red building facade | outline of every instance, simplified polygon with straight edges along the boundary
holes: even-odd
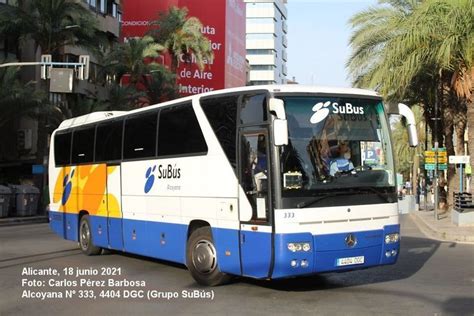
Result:
[[[172,6],[188,8],[189,12],[188,16],[196,16],[203,25],[201,32],[211,41],[214,54],[214,60],[208,62],[204,70],[200,71],[194,61],[190,63],[180,63],[178,74],[179,78],[178,82],[181,94],[185,95],[196,94],[225,88],[242,86],[246,85],[245,14],[245,5],[242,0],[138,0],[123,0],[122,37],[140,37],[147,33],[149,21],[157,20],[159,12],[167,11]],[[169,57],[164,57],[163,63],[169,65],[170,63]]]

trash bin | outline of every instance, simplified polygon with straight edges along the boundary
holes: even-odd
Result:
[[[16,216],[29,216],[36,215],[39,199],[40,192],[39,189],[31,185],[17,185],[16,188]]]
[[[10,199],[12,195],[10,188],[9,187],[0,185],[0,218],[3,217],[7,217],[9,213],[10,209]]]
[[[10,209],[9,216],[12,217],[16,216],[16,189],[18,185],[11,184],[7,184],[7,185],[11,192],[10,197],[9,207]]]

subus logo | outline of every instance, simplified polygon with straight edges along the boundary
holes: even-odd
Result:
[[[161,179],[179,179],[181,176],[181,168],[177,168],[175,164],[174,166],[169,164],[166,166],[160,165],[156,166],[152,166],[148,168],[145,174],[145,178],[146,180],[144,188],[144,192],[147,193],[151,190],[154,184],[155,180],[155,170],[159,170],[156,178]]]
[[[66,174],[66,175],[63,180],[63,192],[61,201],[62,205],[65,205],[67,202],[70,196],[72,189],[72,179],[74,175],[75,171],[75,170],[76,169],[72,170],[70,174]]]
[[[319,102],[313,106],[312,111],[315,112],[310,119],[310,123],[314,124],[318,123],[324,120],[329,114],[332,107],[332,113],[337,114],[349,114],[364,115],[364,107],[358,107],[346,102],[344,105],[340,105],[336,102],[331,103],[331,101],[327,101],[325,102]]]
[[[328,101],[324,103],[320,102],[313,106],[312,110],[315,112],[312,116],[310,120],[311,123],[314,124],[318,123],[322,121],[328,116],[330,112],[328,108],[331,102],[329,101]]]
[[[156,164],[155,166],[151,167],[148,168],[145,175],[146,180],[144,190],[145,193],[147,193],[152,189],[155,179],[154,172],[156,168]]]

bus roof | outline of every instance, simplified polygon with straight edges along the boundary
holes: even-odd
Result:
[[[133,110],[129,111],[115,111],[95,112],[66,120],[62,122],[58,128],[60,130],[100,121],[129,114],[132,114],[148,110],[159,107],[190,101],[194,98],[209,97],[233,93],[259,91],[265,90],[275,94],[294,93],[323,94],[329,94],[349,96],[357,96],[376,97],[381,98],[376,92],[369,90],[354,88],[344,88],[317,86],[310,86],[294,84],[288,85],[262,85],[241,87],[218,90],[196,95],[189,96]]]

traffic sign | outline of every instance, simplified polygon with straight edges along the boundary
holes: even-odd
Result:
[[[424,153],[425,157],[435,157],[435,152],[433,151],[425,151]]]
[[[435,170],[435,164],[425,164],[424,166],[425,170]]]
[[[469,164],[470,158],[470,156],[449,156],[449,163],[452,164]]]
[[[434,164],[436,163],[436,159],[433,157],[425,157],[425,164]]]
[[[425,170],[435,170],[435,168],[436,164],[431,164],[432,163],[428,164],[425,164],[424,166]],[[438,170],[447,170],[447,164],[438,164],[437,167]]]

